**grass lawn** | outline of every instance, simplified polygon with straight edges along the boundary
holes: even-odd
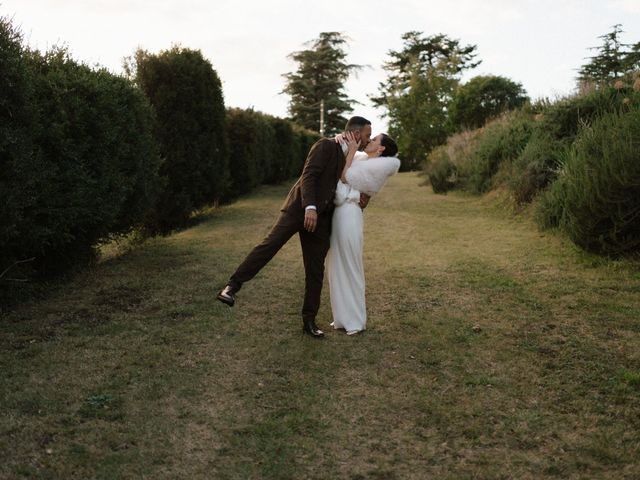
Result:
[[[233,310],[215,301],[215,294],[252,246],[267,232],[290,185],[266,187],[232,205],[215,210],[198,226],[107,259],[55,289],[45,298],[31,301],[0,318],[0,478],[85,479],[540,479],[640,479],[640,265],[632,262],[611,262],[581,253],[563,238],[539,232],[531,221],[502,213],[488,200],[458,195],[435,196],[413,172],[396,175],[365,211],[365,262],[369,319],[367,332],[352,337],[328,329],[331,318],[326,285],[318,325],[328,333],[322,342],[302,335],[300,313],[303,289],[303,269],[299,244],[295,237],[254,280],[244,287]]]

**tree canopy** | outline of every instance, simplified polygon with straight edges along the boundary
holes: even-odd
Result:
[[[450,108],[450,119],[453,129],[457,130],[479,128],[489,119],[497,116],[505,111],[521,107],[528,99],[526,92],[521,85],[503,76],[476,76],[458,88],[454,95]]]
[[[581,66],[578,75],[578,82],[582,84],[594,83],[598,87],[608,85],[623,77],[627,76],[640,69],[640,42],[633,44],[628,44],[622,43],[620,37],[623,32],[621,24],[615,24],[612,31],[599,37],[602,41],[601,45],[597,47],[592,47],[591,50],[596,50],[597,54],[589,58],[589,62]]]
[[[209,61],[199,51],[176,46],[155,55],[144,50],[138,50],[127,66],[127,71],[148,98],[156,113],[156,137],[159,141],[161,154],[164,160],[161,171],[166,183],[158,208],[159,215],[158,226],[161,230],[166,230],[185,224],[192,210],[217,201],[227,190],[229,181],[228,154],[229,149],[225,128],[225,109],[221,81]]]
[[[404,43],[401,50],[388,52],[390,59],[382,66],[388,73],[387,80],[379,85],[379,95],[370,97],[374,105],[385,110],[385,114],[389,121],[389,133],[397,138],[403,170],[414,169],[420,164],[428,152],[445,141],[450,131],[448,116],[448,107],[452,100],[462,72],[476,67],[481,61],[475,61],[476,45],[462,45],[460,41],[441,34],[425,37],[422,32],[410,31],[401,36]]]
[[[320,103],[324,100],[324,112],[325,134],[330,135],[342,131],[347,120],[345,114],[353,110],[352,106],[359,103],[347,96],[344,90],[345,84],[351,73],[358,71],[363,66],[346,63],[346,47],[348,38],[340,32],[321,32],[318,38],[306,43],[307,49],[291,53],[289,57],[298,64],[297,70],[283,75],[286,79],[286,85],[282,92],[291,96],[288,109],[292,120],[301,126],[313,131],[320,131]]]

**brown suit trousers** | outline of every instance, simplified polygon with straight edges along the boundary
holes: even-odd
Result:
[[[319,309],[324,275],[324,261],[329,248],[332,216],[334,208],[333,200],[337,183],[345,164],[345,158],[341,148],[334,140],[325,138],[318,141],[311,149],[305,163],[302,174],[289,193],[281,209],[281,214],[267,236],[248,255],[231,277],[228,283],[237,292],[244,283],[252,279],[271,259],[295,233],[299,233],[305,271],[305,292],[302,313],[303,319],[315,319]],[[314,233],[304,229],[304,220],[305,208],[309,205],[315,205],[318,213],[318,221]]]

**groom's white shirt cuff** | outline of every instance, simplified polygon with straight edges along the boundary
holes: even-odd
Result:
[[[313,210],[317,211],[317,209],[315,205],[307,205],[309,206],[305,207],[305,213],[308,210]]]

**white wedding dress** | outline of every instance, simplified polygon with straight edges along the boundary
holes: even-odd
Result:
[[[366,154],[357,151],[352,164],[345,176],[348,183],[338,182],[334,202],[336,206],[332,218],[332,231],[330,239],[330,249],[327,256],[326,264],[329,282],[333,321],[332,326],[336,329],[345,329],[349,335],[365,330],[367,319],[365,293],[365,281],[363,261],[363,245],[364,241],[363,222],[363,212],[359,205],[360,191],[373,195],[379,191],[388,177],[398,171],[401,162],[393,157],[378,157],[369,159]]]
[[[327,256],[327,267],[330,291],[330,296],[333,318],[333,327],[337,329],[343,328],[348,332],[357,332],[366,329],[366,320],[365,283],[363,261],[363,212],[359,205],[360,192],[339,180],[335,196],[336,207],[333,214],[330,242],[330,249]]]

